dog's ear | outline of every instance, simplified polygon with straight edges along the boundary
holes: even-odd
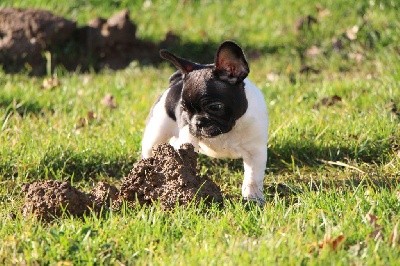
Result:
[[[215,65],[214,73],[222,80],[225,80],[233,84],[243,81],[247,76],[250,70],[245,56],[241,48],[235,43],[231,41],[224,41],[220,46],[216,54],[214,63]]]
[[[164,49],[162,49],[161,51],[160,49],[160,54],[161,58],[165,59],[169,61],[174,64],[176,68],[180,70],[183,74],[186,74],[194,70],[199,69],[202,67],[200,65],[189,61],[185,59],[179,57],[175,55]]]

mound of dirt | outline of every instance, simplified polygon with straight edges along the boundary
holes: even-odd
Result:
[[[207,202],[222,202],[222,195],[220,189],[215,183],[208,179],[199,177],[196,172],[197,162],[197,156],[192,145],[188,144],[183,145],[181,149],[175,150],[170,144],[161,144],[153,150],[154,156],[147,159],[142,160],[135,165],[128,176],[123,180],[120,192],[120,199],[130,202],[137,200],[141,204],[150,204],[155,201],[160,201],[162,207],[166,210],[174,208],[177,204],[182,205],[186,205],[192,202],[197,204],[202,198]]]
[[[35,182],[24,185],[22,190],[25,195],[25,200],[22,210],[24,217],[31,214],[47,222],[61,215],[64,211],[74,216],[80,217],[92,210],[97,214],[101,209],[106,210],[110,208],[119,208],[124,200],[130,206],[137,204],[146,205],[159,201],[164,210],[171,210],[177,205],[197,204],[202,200],[207,203],[215,202],[222,203],[222,195],[218,186],[208,178],[200,177],[197,173],[197,156],[192,145],[186,144],[177,150],[168,144],[161,144],[154,149],[154,156],[147,159],[143,159],[135,164],[129,175],[123,179],[120,191],[115,187],[104,182],[99,182],[89,194],[72,187],[68,182],[54,181]]]
[[[102,206],[107,208],[111,207],[112,202],[117,201],[118,197],[119,190],[114,186],[104,182],[99,182],[92,190],[90,193],[90,197],[92,201],[93,201],[95,206]]]
[[[47,221],[51,220],[55,217],[61,216],[64,210],[74,216],[81,216],[88,212],[92,208],[96,209],[99,207],[94,205],[88,194],[82,192],[71,186],[68,182],[64,182],[52,180],[48,181],[38,182],[34,182],[30,184],[25,184],[22,189],[23,193],[25,193],[25,201],[22,210],[23,215],[26,216],[31,214],[43,220]]]
[[[74,71],[78,70],[83,71],[90,69],[100,70],[104,68],[121,69],[127,66],[134,60],[144,63],[158,63],[162,60],[158,57],[158,50],[167,44],[179,41],[179,37],[169,32],[164,41],[157,43],[141,40],[136,37],[136,24],[131,21],[129,11],[125,10],[118,12],[109,18],[95,18],[82,27],[77,27],[76,22],[54,15],[50,11],[30,9],[0,8],[0,63],[6,72],[14,73],[26,69],[33,75],[41,75],[46,74],[46,64],[49,59],[44,57],[44,52],[49,51],[51,55],[51,67],[53,68],[57,65],[62,65],[68,70]]]
[[[129,11],[124,10],[115,14],[108,19],[98,18],[91,20],[86,28],[86,40],[88,51],[95,57],[98,64],[97,68],[102,68],[107,67],[113,69],[119,69],[127,66],[132,61],[133,57],[132,53],[138,48],[135,47],[136,41],[136,30],[137,26],[130,21]]]
[[[50,11],[27,9],[4,8],[0,10],[0,64],[3,64],[5,70],[16,70],[27,63],[31,66],[34,74],[43,71],[46,63],[42,53],[51,47],[66,41],[76,29],[76,23],[58,16],[53,15]],[[39,69],[35,68],[39,66]]]

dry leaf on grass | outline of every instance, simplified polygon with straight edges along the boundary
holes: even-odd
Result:
[[[359,26],[356,25],[346,30],[345,35],[350,41],[354,41],[353,40],[357,39],[357,34],[359,31]]]
[[[93,120],[97,119],[97,114],[92,111],[88,111],[86,117],[82,117],[78,119],[77,123],[75,125],[75,129],[80,129],[90,124]]]
[[[55,88],[61,85],[59,79],[55,76],[52,77],[49,77],[44,79],[41,88],[46,90],[50,90]]]
[[[320,4],[318,4],[320,3],[316,4],[316,9],[318,13],[318,18],[321,19],[330,15],[331,14],[330,10],[324,7]]]
[[[104,98],[101,101],[101,103],[105,106],[110,108],[113,109],[117,107],[117,104],[115,98],[112,94],[106,94]]]
[[[268,73],[266,77],[268,81],[273,82],[277,81],[278,79],[279,81],[279,75],[273,72],[269,72],[271,73]]]
[[[336,251],[341,247],[345,240],[346,239],[344,235],[342,234],[335,238],[331,238],[331,237],[326,235],[324,238],[324,240],[317,243],[317,242],[312,243],[310,253],[317,251],[319,252],[321,250],[326,248],[330,248],[331,250]]]
[[[377,222],[378,218],[376,215],[369,213],[366,215],[366,219],[368,223],[375,227],[377,226]]]
[[[361,255],[361,253],[366,247],[366,246],[365,242],[359,242],[349,247],[348,251],[351,255],[356,256],[357,256]]]
[[[86,75],[82,77],[82,84],[85,85],[89,84],[89,83],[92,79],[92,77],[88,75]]]
[[[359,63],[360,62],[364,59],[364,58],[363,54],[356,52],[354,53],[350,53],[349,52],[348,57],[351,59]]]
[[[87,125],[87,121],[86,118],[81,117],[81,119],[80,117],[75,125],[75,129],[80,129],[86,126]]]
[[[341,97],[337,95],[332,95],[334,96],[326,97],[322,98],[321,100],[314,104],[313,109],[318,109],[322,106],[328,107],[333,106],[343,101]]]
[[[97,119],[97,114],[92,111],[88,111],[87,116],[88,120],[91,121],[95,119]]]
[[[321,49],[315,45],[312,46],[306,50],[306,55],[309,57],[313,57],[317,56],[321,53]]]

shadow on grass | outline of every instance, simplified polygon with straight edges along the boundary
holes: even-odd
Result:
[[[217,50],[222,41],[217,43],[218,42],[197,43],[199,42],[185,42],[175,41],[173,42],[164,42],[160,43],[159,48],[166,49],[179,56],[196,62],[204,64],[208,64],[213,62]],[[269,54],[273,54],[284,48],[283,46],[269,45],[265,45],[262,47],[255,47],[242,45],[238,42],[239,45],[241,45],[245,53],[249,59],[258,59],[262,55]],[[158,51],[157,54],[158,57]]]
[[[166,49],[182,57],[198,63],[206,64],[213,63],[215,55],[220,43],[212,42],[201,42],[181,41],[180,36],[174,36],[169,39],[159,42],[152,42],[145,40],[135,40],[134,44],[121,51],[116,49],[111,52],[104,57],[99,57],[99,53],[87,53],[87,47],[82,47],[79,43],[86,43],[83,41],[71,42],[63,48],[58,47],[53,52],[57,59],[55,64],[64,66],[67,70],[84,72],[91,70],[100,71],[105,68],[116,70],[127,68],[134,60],[141,65],[148,66],[146,65],[158,66],[165,61],[159,55],[160,49]],[[242,46],[249,59],[256,59],[265,54],[270,54],[278,52],[284,46],[265,46],[259,48],[248,46]],[[40,74],[44,74],[43,70]]]
[[[304,191],[315,191],[322,192],[334,189],[344,191],[348,190],[355,191],[362,187],[368,187],[376,190],[383,189],[392,191],[398,188],[400,184],[400,176],[393,175],[393,177],[385,176],[363,178],[359,176],[355,176],[344,179],[336,180],[332,179],[322,180],[301,179],[295,178],[286,182],[279,182],[267,184],[264,188],[265,190],[265,194],[269,199],[276,196],[280,198],[289,198],[297,196],[304,193]]]
[[[97,153],[81,152],[77,152],[69,150],[56,149],[54,150],[50,150],[45,154],[36,169],[29,175],[34,178],[43,178],[43,176],[51,176],[49,177],[60,176],[64,178],[73,178],[75,181],[92,179],[99,175],[103,175],[115,178],[121,178],[128,174],[136,160],[136,157],[125,155],[110,155]]]
[[[0,109],[4,109],[5,113],[4,117],[6,117],[11,113],[16,113],[23,117],[27,114],[31,114],[40,115],[46,111],[49,110],[38,103],[39,102],[33,101],[28,101],[3,95],[0,95]]]
[[[311,142],[305,142],[300,144],[290,143],[285,143],[271,147],[269,151],[268,170],[274,174],[291,173],[299,167],[321,168],[326,164],[322,161],[333,161],[380,164],[388,160],[392,148],[390,142],[377,144],[372,140],[369,145],[364,146],[363,150],[357,150],[354,146],[344,147],[317,146]],[[55,148],[47,151],[40,160],[39,164],[29,169],[23,169],[24,173],[19,174],[28,174],[29,178],[38,179],[46,177],[53,177],[72,178],[76,180],[88,180],[100,175],[116,178],[121,178],[127,175],[136,161],[138,157],[126,154],[117,155],[83,151],[76,151],[60,148]],[[204,175],[216,175],[215,169],[224,168],[230,171],[243,172],[243,164],[241,159],[233,160],[212,159],[201,154],[198,160]],[[360,174],[354,170],[354,177],[350,176],[345,180],[327,180],[322,186],[357,185],[364,178],[369,178],[377,187],[391,186],[393,180],[400,180],[400,175],[395,178],[375,177],[374,173]],[[16,165],[11,155],[0,160],[0,174],[5,178],[14,178],[19,175]],[[280,192],[278,194],[296,193],[296,187],[285,187],[285,184],[279,185],[273,184],[265,190],[270,191]],[[298,180],[294,175],[295,183],[310,186],[310,180]],[[289,183],[293,182],[291,177]]]
[[[353,144],[349,143],[349,146],[325,146],[317,145],[311,141],[300,142],[290,143],[292,142],[279,143],[273,146],[268,149],[268,157],[267,168],[274,172],[284,172],[299,167],[319,167],[326,165],[326,161],[337,162],[337,161],[346,163],[349,162],[363,163],[380,164],[387,162],[393,149],[394,144],[389,141],[375,140],[371,140],[361,146],[352,146]],[[234,171],[243,171],[243,164],[241,159],[232,160],[220,159],[214,159],[201,155],[199,159],[201,165],[207,168],[224,167]]]
[[[6,157],[2,157],[0,163],[0,179],[2,182],[2,179],[13,179],[18,177],[18,170],[16,167],[16,162],[10,158]]]
[[[302,143],[280,143],[268,149],[269,155],[267,166],[272,175],[281,174],[285,177],[283,181],[267,182],[264,188],[266,197],[270,199],[274,197],[293,199],[307,191],[326,191],[334,189],[338,189],[355,191],[359,187],[369,187],[377,190],[381,189],[396,190],[400,185],[400,174],[395,172],[391,173],[382,174],[372,171],[362,173],[355,170],[348,173],[343,177],[334,179],[328,176],[319,178],[314,180],[311,178],[299,178],[294,172],[299,167],[308,167],[312,174],[323,170],[324,166],[333,167],[337,166],[327,164],[326,161],[337,162],[337,161],[350,164],[361,164],[366,163],[374,165],[384,164],[390,160],[390,155],[395,147],[389,140],[385,142],[377,140],[372,140],[361,147],[355,147],[350,143],[348,147],[338,146],[320,146],[310,141],[306,141]],[[220,167],[239,172],[243,171],[243,164],[241,159],[234,160],[212,159],[203,155],[199,157],[200,164],[206,169],[205,174],[213,174],[213,170]],[[338,168],[342,168],[339,164]]]
[[[373,190],[377,193],[388,191],[392,193],[400,188],[400,176],[390,177],[385,176],[377,178],[364,178],[353,176],[345,179],[337,180],[330,179],[328,180],[317,180],[293,178],[278,182],[270,182],[264,185],[264,194],[266,203],[273,203],[276,199],[283,200],[283,204],[286,206],[290,206],[297,203],[301,203],[303,199],[313,193],[332,194],[343,193],[351,196],[356,194],[360,191],[362,196],[367,191]],[[251,211],[257,210],[263,212],[263,208],[260,208],[255,202],[243,200],[240,194],[226,194],[224,196],[225,200],[234,204],[241,201],[246,210]]]
[[[69,41],[55,46],[49,49],[53,57],[52,68],[62,66],[66,71],[81,72],[95,71],[98,72],[104,69],[118,70],[126,68],[134,61],[144,66],[152,65],[158,67],[161,63],[166,62],[159,55],[160,49],[166,49],[182,57],[198,63],[207,64],[212,63],[217,50],[221,42],[204,42],[182,41],[180,37],[173,34],[164,40],[159,42],[137,39],[132,43],[128,45],[125,44],[120,47],[109,47],[104,51],[99,48],[92,50],[87,44],[86,34],[81,33],[88,29],[82,28],[75,33]],[[242,46],[246,54],[249,59],[257,59],[263,55],[277,53],[283,46],[266,45],[261,47]],[[5,73],[17,73],[22,71],[26,71],[26,62],[22,59],[3,66]],[[36,62],[30,62],[34,67],[28,72],[32,75],[37,76],[41,76],[46,74],[46,59],[43,57]]]
[[[62,178],[63,180],[72,179],[75,181],[84,180],[88,180],[96,178],[96,176],[101,175],[118,179],[123,177],[128,174],[136,160],[136,158],[128,156],[110,156],[103,154],[84,153],[79,153],[69,150],[51,150],[46,153],[40,161],[39,164],[27,169],[19,169],[17,166],[17,162],[13,161],[12,158],[2,158],[0,161],[0,180],[13,179],[19,177],[26,177],[32,180],[48,178]]]
[[[277,170],[294,166],[302,167],[305,166],[319,166],[325,162],[323,161],[338,161],[345,162],[353,161],[359,163],[371,163],[380,164],[387,161],[393,148],[390,140],[385,140],[378,139],[365,142],[361,145],[354,142],[348,142],[348,146],[340,145],[327,145],[325,146],[317,145],[311,140],[305,140],[301,142],[289,142],[279,143],[276,145],[269,148],[269,165]]]

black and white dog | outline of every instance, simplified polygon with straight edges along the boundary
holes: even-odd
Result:
[[[212,157],[242,158],[244,165],[244,178],[242,188],[242,196],[246,199],[264,203],[263,184],[267,158],[268,116],[266,105],[262,94],[259,89],[246,78],[249,72],[249,67],[242,49],[235,42],[227,41],[221,44],[216,54],[214,64],[205,65],[194,63],[176,56],[165,50],[160,51],[161,57],[173,63],[179,69],[169,78],[170,86],[162,95],[153,107],[146,126],[142,142],[142,157],[146,158],[152,155],[152,147],[158,144],[169,142],[177,149],[184,143],[191,143],[197,151]]]

